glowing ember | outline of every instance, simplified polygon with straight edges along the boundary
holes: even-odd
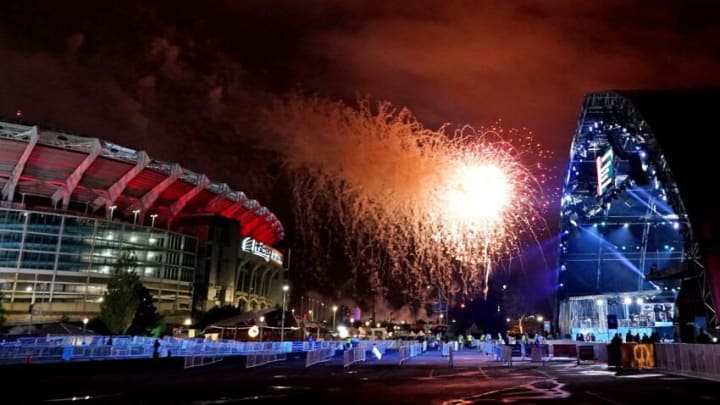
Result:
[[[407,110],[396,110],[388,103],[380,103],[375,109],[362,100],[357,110],[339,103],[293,96],[277,103],[265,116],[266,128],[273,134],[257,141],[281,155],[292,178],[296,227],[306,258],[321,272],[350,266],[348,277],[355,285],[363,284],[382,294],[390,289],[403,291],[408,297],[420,300],[430,294],[443,297],[487,291],[488,277],[498,263],[518,253],[527,235],[535,239],[535,228],[546,228],[539,214],[546,208],[542,187],[545,175],[537,177],[520,162],[531,154],[534,160],[544,157],[530,137],[511,130],[514,145],[503,138],[504,130],[497,128],[479,131],[466,127],[449,134],[444,128],[434,131],[423,128]],[[339,244],[347,259],[343,266],[335,264],[329,252]]]

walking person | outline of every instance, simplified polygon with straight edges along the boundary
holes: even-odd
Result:
[[[157,359],[159,356],[160,341],[157,339],[156,339],[153,345],[153,358]]]

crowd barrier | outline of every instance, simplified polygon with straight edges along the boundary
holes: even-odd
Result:
[[[453,342],[443,343],[441,345],[441,355],[444,356],[449,356],[450,349],[451,350],[457,352],[459,349],[459,343],[456,341],[451,341]]]
[[[155,357],[155,342],[159,341],[158,357],[182,356],[211,357],[292,352],[296,347],[295,342],[244,342],[229,340],[181,339],[170,337],[159,339],[151,337],[125,336],[55,336],[22,338],[12,341],[0,341],[0,364],[38,362],[85,361],[88,360],[111,360]],[[319,348],[338,348],[338,342],[299,342],[303,351]]]
[[[23,337],[14,340],[0,342],[0,364],[36,362],[52,362],[98,360],[112,360],[142,358],[153,358],[157,338],[137,336],[109,336],[87,335],[74,336],[62,335],[63,336]],[[228,340],[182,339],[170,337],[159,339],[158,357],[179,356],[185,357],[189,356],[201,358],[274,353],[307,352],[320,349],[341,350],[343,346],[343,341],[247,342]],[[358,346],[370,352],[375,345],[382,354],[389,349],[397,349],[402,341],[379,340],[375,341],[359,341]]]
[[[513,358],[512,347],[509,345],[505,345],[501,346],[500,356],[498,357],[498,361],[499,361],[510,366],[512,366],[513,362]]]
[[[223,360],[223,357],[193,356],[184,356],[184,369],[205,366],[217,363]]]
[[[549,359],[550,355],[550,348],[548,344],[541,344],[537,345],[531,345],[530,350],[530,356],[531,362],[536,363],[540,363],[544,364]]]
[[[366,351],[372,351],[376,347],[380,353],[384,355],[390,343],[386,341],[359,341],[357,347],[359,347]]]
[[[406,361],[411,358],[415,357],[422,353],[422,345],[418,343],[414,343],[410,344],[406,344],[399,347],[399,364],[402,365]]]
[[[308,351],[306,355],[306,368],[316,364],[330,360],[334,355],[336,351],[334,348],[322,348]]]
[[[246,368],[250,368],[255,367],[274,362],[286,360],[287,356],[285,352],[281,354],[251,354],[247,356],[246,361]]]
[[[713,379],[717,380],[720,379],[720,345],[714,344],[689,344],[667,343],[655,344],[655,364],[657,368],[670,372],[685,375]]]
[[[357,347],[343,351],[343,366],[346,368],[353,364],[357,362],[364,361],[366,360],[366,351],[361,347]]]

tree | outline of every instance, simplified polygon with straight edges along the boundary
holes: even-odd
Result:
[[[157,308],[154,306],[152,294],[150,292],[146,287],[141,286],[139,291],[140,297],[140,302],[127,333],[134,335],[152,335],[157,337],[161,332],[163,317],[157,312]]]
[[[510,319],[509,326],[517,324],[517,330],[520,334],[525,332],[526,320],[530,315],[534,316],[533,306],[529,299],[529,293],[522,291],[520,285],[516,285],[508,288],[504,288],[501,292],[501,299],[503,311],[506,317]]]
[[[123,256],[118,259],[115,265],[111,276],[108,281],[107,288],[101,307],[100,317],[112,334],[124,334],[131,325],[141,301],[141,292],[142,284],[139,276],[135,271],[135,261],[127,256]]]

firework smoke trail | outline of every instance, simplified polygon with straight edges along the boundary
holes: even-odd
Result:
[[[327,249],[321,235],[328,230],[326,219],[333,218],[344,241],[345,252],[355,277],[365,276],[376,292],[384,293],[389,279],[402,286],[406,296],[421,297],[427,294],[428,286],[436,286],[446,297],[486,292],[491,271],[503,259],[519,253],[524,235],[535,235],[535,228],[545,226],[540,212],[547,207],[542,188],[544,177],[537,177],[519,162],[529,153],[539,153],[528,135],[514,145],[503,139],[503,130],[496,127],[481,131],[466,127],[451,133],[426,129],[405,109],[396,109],[384,101],[372,106],[368,100],[360,100],[356,109],[337,102],[294,95],[279,101],[265,113],[263,121],[273,137],[266,137],[264,145],[279,153],[291,175],[298,234],[304,245],[319,253]]]

